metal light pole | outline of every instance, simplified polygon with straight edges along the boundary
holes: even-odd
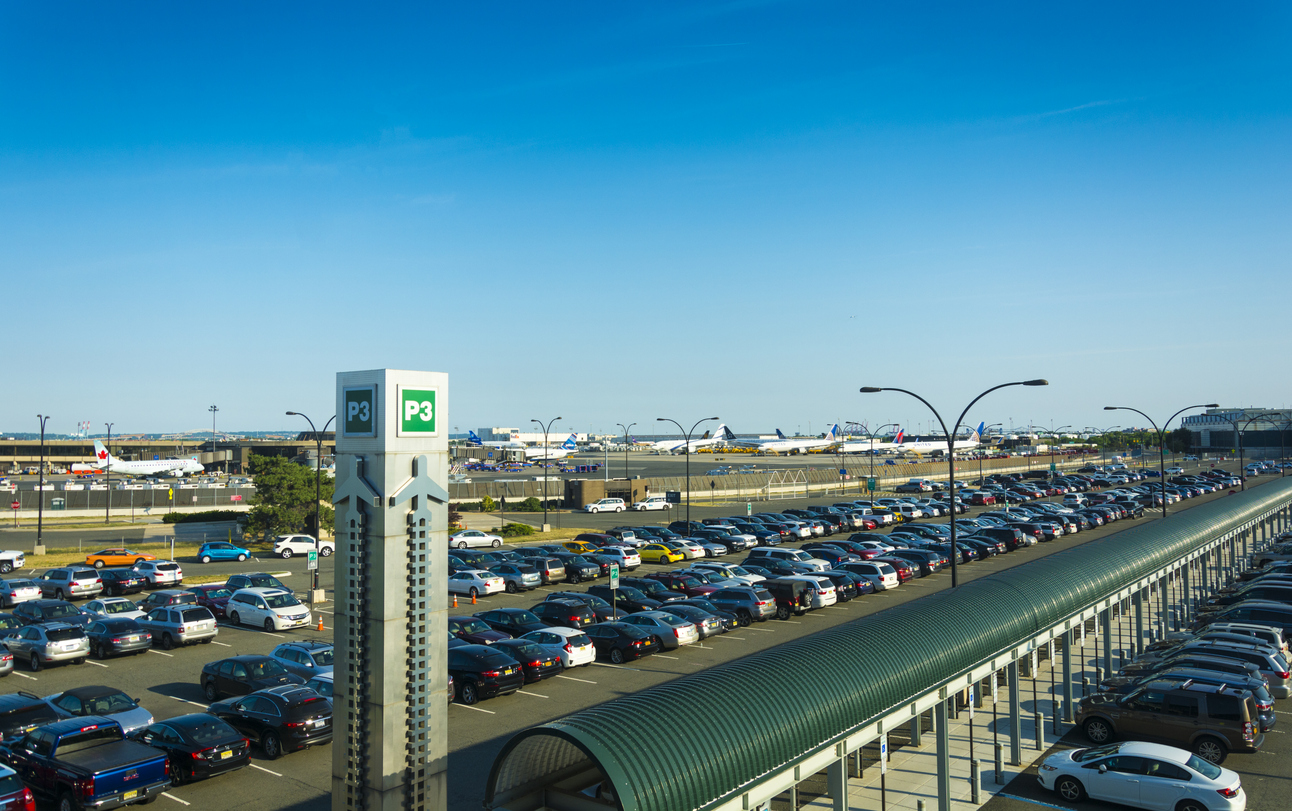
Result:
[[[51,417],[37,414],[40,425],[40,455],[38,493],[38,532],[33,551],[33,555],[41,555],[45,553],[45,546],[43,542],[43,513],[45,466],[45,438],[46,424]]]
[[[624,433],[625,472],[625,480],[628,481],[629,477],[628,467],[629,435],[631,428],[635,426],[635,422],[626,426],[622,423],[616,424],[623,429]]]
[[[978,484],[980,488],[985,485],[982,463],[982,454],[980,451],[979,456],[979,468],[980,476]],[[991,428],[996,427],[1003,427],[1003,423],[995,423],[984,427],[984,438]],[[980,443],[982,438],[980,437]]]
[[[213,464],[216,468],[218,474],[218,463],[216,459],[216,452],[217,448],[216,441],[216,414],[219,410],[217,406],[213,404],[207,409],[212,415],[212,454]],[[227,474],[227,465],[226,472]]]
[[[543,480],[543,500],[544,514],[542,530],[544,532],[549,531],[548,519],[547,515],[548,511],[548,495],[547,490],[548,468],[550,465],[550,446],[548,441],[548,437],[550,426],[563,418],[557,417],[551,420],[545,425],[541,420],[533,419],[530,421],[538,424],[543,427],[544,437],[544,446],[545,452],[549,455],[544,459]]]
[[[110,445],[111,431],[114,423],[109,422],[105,424],[107,431],[107,439],[105,445],[109,457],[105,462],[107,493],[107,497],[105,507],[105,525],[109,524],[110,516],[110,504],[111,498],[110,475]]]
[[[1259,414],[1247,420],[1244,424],[1242,429],[1239,429],[1237,420],[1226,417],[1221,417],[1232,424],[1235,430],[1237,445],[1237,449],[1239,453],[1240,479],[1240,489],[1245,490],[1246,471],[1243,465],[1244,455],[1243,435],[1253,422],[1259,419],[1277,415],[1269,414]]]
[[[891,423],[880,426],[872,432],[868,430],[864,424],[860,426],[868,435],[870,447],[870,470],[869,479],[874,479],[874,448],[875,436],[886,428],[893,427],[900,429],[900,425],[896,423]],[[874,495],[874,491],[867,491],[873,501]]]
[[[288,410],[285,415],[294,416],[300,416],[306,419],[310,426],[316,442],[316,503],[315,536],[315,550],[317,559],[321,550],[321,477],[322,435],[315,427],[311,419],[303,413]],[[315,566],[313,578],[313,590],[317,591],[319,587],[319,569]],[[335,418],[334,414],[323,427],[324,433]]]
[[[1038,434],[1049,435],[1052,441],[1050,445],[1051,449],[1051,476],[1057,474],[1057,468],[1055,462],[1055,452],[1054,441],[1057,441],[1062,431],[1072,427],[1071,425],[1066,425],[1056,429],[1048,429],[1038,426],[1030,426],[1030,429],[1036,431]]]
[[[907,394],[924,403],[937,418],[947,438],[948,447],[947,451],[949,476],[949,499],[954,515],[955,493],[955,484],[954,447],[955,435],[969,410],[986,395],[999,389],[1014,386],[1048,386],[1048,381],[1044,379],[1012,382],[995,386],[986,390],[973,399],[960,415],[954,426],[952,431],[948,431],[940,415],[927,400],[911,391],[893,387],[861,387],[860,393],[876,393],[884,391],[895,391]],[[958,586],[958,564],[957,527],[954,518],[950,522],[951,565],[952,589]]]
[[[1104,411],[1121,410],[1127,410],[1139,414],[1150,421],[1158,435],[1160,448],[1163,442],[1163,431],[1175,417],[1190,409],[1197,408],[1219,408],[1218,404],[1201,404],[1186,407],[1178,411],[1166,420],[1162,428],[1158,428],[1157,424],[1145,413],[1137,409],[1129,407],[1123,407],[1105,406]],[[1159,454],[1159,486],[1162,502],[1162,513],[1164,519],[1167,515],[1167,498],[1165,488],[1165,473],[1164,454]]]
[[[684,435],[684,453],[686,458],[687,521],[689,525],[690,519],[691,485],[689,473],[690,441],[691,434],[702,422],[709,421],[715,421],[719,419],[718,417],[712,417],[699,420],[692,427],[691,431],[687,432],[680,423],[674,420],[666,418],[657,418],[657,421],[666,421],[674,423]]]

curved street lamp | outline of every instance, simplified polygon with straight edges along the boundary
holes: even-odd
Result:
[[[104,465],[106,476],[107,498],[105,508],[105,525],[108,525],[110,521],[110,513],[111,491],[110,465],[108,460],[105,460]],[[110,447],[111,431],[114,423],[110,422],[104,422],[107,429],[107,439],[105,443],[105,447],[110,457]]]
[[[1282,417],[1280,414],[1263,413],[1265,414],[1259,414],[1247,420],[1240,430],[1237,419],[1232,418],[1221,415],[1215,415],[1232,424],[1235,430],[1237,445],[1239,455],[1240,477],[1240,488],[1245,491],[1245,469],[1243,464],[1244,454],[1243,435],[1253,422],[1259,419],[1275,416]],[[1282,441],[1282,433],[1280,437]]]
[[[891,423],[880,426],[872,432],[868,430],[864,424],[858,424],[869,438],[870,450],[870,468],[869,479],[874,480],[874,448],[875,436],[890,427],[901,429],[899,423]],[[868,491],[871,498],[873,499],[875,491]],[[876,490],[878,489],[876,483]]]
[[[316,442],[316,504],[315,527],[315,545],[316,559],[320,551],[321,535],[321,479],[322,435],[315,427],[311,419],[303,413],[288,410],[285,415],[294,416],[300,416],[306,419],[310,426]],[[313,590],[317,591],[319,587],[319,569],[315,567],[313,578]],[[324,433],[335,418],[334,414],[323,427]]]
[[[551,425],[563,418],[557,417],[550,420],[545,426],[542,421],[535,419],[529,420],[543,427],[544,437],[544,446],[545,452],[549,455],[544,459],[543,482],[543,505],[544,509],[543,526],[543,532],[548,531],[548,494],[547,490],[548,470],[550,463],[550,446],[548,440],[548,436]]]
[[[1127,410],[1141,415],[1151,423],[1158,434],[1159,448],[1163,448],[1163,431],[1175,417],[1190,409],[1199,408],[1217,408],[1219,404],[1199,404],[1189,406],[1179,410],[1164,422],[1162,429],[1158,427],[1151,417],[1139,410],[1131,407],[1122,407],[1108,406],[1104,407],[1104,411]],[[1159,453],[1159,479],[1158,483],[1162,501],[1162,513],[1164,519],[1167,515],[1167,498],[1165,488],[1166,481],[1165,474],[1164,453]]]
[[[38,493],[38,531],[33,554],[40,555],[45,553],[45,547],[43,543],[43,512],[45,473],[45,440],[46,426],[50,416],[37,414],[40,425],[40,459]]]
[[[628,453],[630,441],[629,436],[630,429],[635,426],[635,422],[626,426],[621,423],[617,423],[618,427],[622,428],[624,433],[625,472],[625,480],[629,481],[628,462]],[[631,487],[629,484],[629,491],[631,495]]]
[[[860,393],[876,393],[884,391],[897,391],[911,396],[920,401],[933,412],[947,437],[948,448],[947,452],[949,475],[949,500],[954,516],[955,504],[955,484],[954,447],[955,435],[969,410],[986,395],[1000,389],[1013,386],[1048,386],[1048,381],[1044,379],[1012,382],[995,386],[986,390],[973,399],[960,415],[954,426],[952,431],[947,431],[945,423],[935,408],[921,396],[905,389],[890,387],[861,387]],[[956,519],[950,520],[951,544],[952,589],[958,585],[958,548],[956,538],[957,534]]]
[[[681,424],[674,420],[667,418],[657,418],[657,421],[665,421],[670,422],[677,426],[684,435],[684,453],[686,457],[686,470],[687,516],[687,522],[690,522],[691,484],[689,473],[690,441],[691,435],[700,424],[706,421],[715,421],[719,419],[718,417],[711,417],[698,420],[692,427],[690,431],[686,431]]]

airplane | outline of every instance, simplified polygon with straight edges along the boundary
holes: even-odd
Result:
[[[692,439],[689,443],[682,439],[673,439],[657,441],[651,444],[653,450],[670,453],[681,452],[685,450],[693,453],[699,448],[715,444],[719,442],[735,442],[735,436],[725,424],[720,424],[711,434],[707,431],[699,438]]]
[[[931,454],[940,453],[945,454],[948,448],[946,440],[933,440],[931,441],[918,441],[903,443],[894,450],[900,455],[912,454],[921,455],[927,453]],[[971,430],[966,440],[955,440],[952,447],[953,452],[966,451],[979,447],[982,433],[985,429],[985,422],[981,422],[977,428]]]
[[[548,461],[562,459],[569,455],[578,452],[576,441],[577,435],[573,433],[559,446],[555,447],[537,446],[524,448],[525,455],[527,460]]]
[[[820,438],[804,439],[789,439],[777,428],[777,439],[773,440],[749,441],[737,441],[736,444],[741,447],[751,448],[758,452],[779,453],[801,453],[813,450],[827,448],[839,443],[841,434],[839,426],[836,424]]]
[[[123,461],[113,457],[99,440],[95,440],[96,467],[101,470],[105,469],[109,472],[137,476],[159,476],[164,475],[179,476],[191,473],[201,473],[205,470],[196,456],[188,459],[170,459],[139,461]]]
[[[870,453],[872,449],[876,453],[895,451],[903,442],[904,430],[900,429],[890,442],[876,441],[872,444],[869,440],[852,441],[843,443],[840,447],[840,453]]]
[[[500,442],[484,442],[480,438],[474,431],[469,430],[468,444],[472,446],[480,446],[497,448],[516,449],[526,448],[525,444],[518,439],[514,433],[511,440]]]

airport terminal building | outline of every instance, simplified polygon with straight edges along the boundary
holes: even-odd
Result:
[[[1253,458],[1279,458],[1292,448],[1292,409],[1280,409],[1246,407],[1208,409],[1203,413],[1183,417],[1182,426],[1191,432],[1191,447],[1198,452],[1237,452],[1240,431],[1245,456]]]

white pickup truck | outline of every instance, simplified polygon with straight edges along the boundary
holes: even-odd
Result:
[[[23,551],[9,550],[4,550],[0,552],[0,574],[7,574],[25,567],[25,554]]]

